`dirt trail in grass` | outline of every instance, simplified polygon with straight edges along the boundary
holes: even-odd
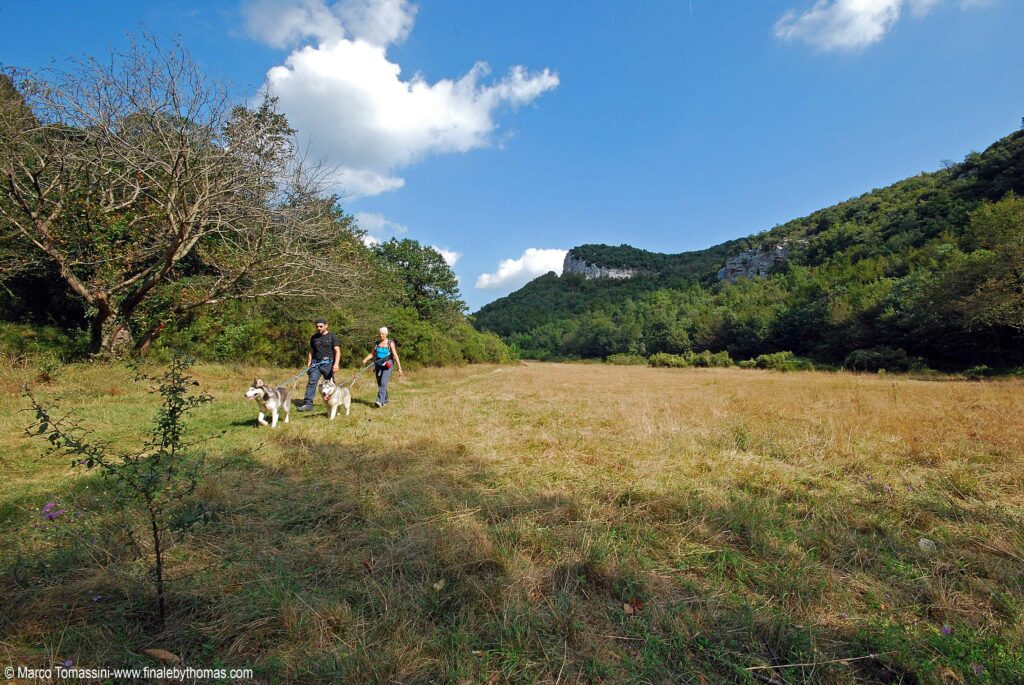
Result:
[[[101,481],[38,457],[41,446],[17,434],[25,416],[0,408],[6,482],[0,486],[0,577],[15,602],[0,619],[4,660],[38,664],[61,657],[92,665],[136,663],[142,646],[163,645],[197,665],[217,662],[256,668],[261,682],[767,682],[760,675],[788,683],[1012,682],[1024,666],[1022,607],[1024,568],[1024,382],[934,382],[882,376],[529,363],[509,366],[419,370],[393,381],[391,406],[373,410],[373,379],[356,382],[351,416],[327,422],[322,407],[274,430],[255,428],[255,405],[240,397],[252,376],[287,377],[283,370],[202,365],[195,374],[217,401],[191,422],[196,435],[225,434],[201,446],[222,470],[196,493],[211,519],[182,538],[170,554],[176,580],[168,630],[155,634],[136,556],[148,552],[129,517],[108,507]],[[156,404],[122,369],[80,367],[39,393],[64,396],[104,437],[132,444]],[[84,516],[39,526],[39,505],[53,499]]]

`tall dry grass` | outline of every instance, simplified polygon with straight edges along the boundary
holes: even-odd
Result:
[[[264,682],[937,682],[1010,682],[1022,663],[1024,384],[1013,380],[979,383],[841,374],[526,364],[516,366],[421,370],[394,384],[392,406],[374,411],[372,382],[360,378],[350,418],[298,415],[275,431],[255,429],[255,407],[240,397],[250,377],[285,378],[283,370],[204,366],[196,376],[219,401],[193,423],[197,432],[229,432],[205,447],[224,467],[198,494],[215,518],[172,550],[177,581],[168,632],[153,634],[142,585],[131,572],[139,541],[120,513],[105,508],[101,482],[38,458],[40,446],[16,434],[21,418],[9,407],[0,414],[6,457],[0,571],[16,604],[2,623],[2,659],[38,663],[67,655],[82,664],[132,663],[143,646],[163,646],[192,662],[255,666]],[[120,368],[73,367],[40,393],[61,394],[110,439],[131,441],[155,403]],[[40,503],[55,497],[86,512],[76,530],[34,529]]]

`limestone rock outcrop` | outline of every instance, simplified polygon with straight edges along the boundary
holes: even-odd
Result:
[[[598,279],[602,278],[621,279],[626,279],[634,277],[637,274],[635,269],[607,267],[589,263],[578,257],[570,250],[566,255],[563,264],[563,274],[570,273],[583,274],[586,279]]]
[[[733,282],[739,278],[745,277],[750,278],[767,275],[772,269],[788,260],[790,252],[789,245],[782,244],[773,246],[764,246],[757,249],[744,251],[727,258],[724,267],[718,271],[717,278],[721,281]]]

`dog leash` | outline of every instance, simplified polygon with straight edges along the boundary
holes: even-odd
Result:
[[[273,387],[281,387],[287,384],[292,383],[301,376],[317,365],[317,362],[313,362],[308,366],[297,374],[291,378],[278,384]]]
[[[300,377],[322,362],[314,362],[291,378],[277,385],[276,387],[280,387],[293,382]],[[350,388],[353,386],[355,381],[360,374],[374,365],[374,362],[371,363],[363,367],[352,376],[344,385]]]
[[[352,376],[346,384],[341,384],[350,389],[353,385],[358,376],[364,371],[370,368],[375,364],[372,361],[371,363],[363,367]]]

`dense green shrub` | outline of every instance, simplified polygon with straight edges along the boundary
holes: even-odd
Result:
[[[0,322],[0,354],[11,356],[29,355],[33,356],[46,354],[64,361],[68,361],[83,358],[88,354],[88,333],[83,330],[62,330],[52,326],[31,326],[23,324]]]
[[[729,367],[734,365],[734,362],[728,353],[724,351],[713,353],[705,349],[704,351],[697,353],[690,352],[685,355],[690,361],[692,366],[712,368],[713,367]]]
[[[978,365],[965,370],[963,373],[966,378],[972,380],[980,380],[984,378],[988,378],[994,376],[994,370],[985,365]]]
[[[661,352],[653,354],[649,357],[648,364],[653,367],[682,368],[686,368],[692,366],[683,355],[678,355]]]
[[[868,349],[858,349],[851,352],[846,358],[844,365],[848,369],[860,371],[877,371],[883,369],[889,371],[905,371],[911,369],[912,361],[903,348],[894,348],[881,346]]]
[[[508,363],[518,357],[495,333],[477,331],[459,311],[448,311],[434,319],[423,319],[413,306],[395,306],[383,295],[380,302],[370,301],[360,310],[334,308],[329,301],[297,306],[264,300],[251,302],[229,302],[168,327],[148,351],[149,357],[155,361],[168,361],[181,351],[199,360],[299,368],[305,361],[309,338],[314,332],[313,321],[322,315],[329,320],[331,329],[341,340],[341,366],[355,367],[376,342],[378,327],[385,324],[398,344],[402,362],[411,365],[438,366],[467,363]],[[88,354],[88,332],[75,329],[63,331],[55,327],[0,322],[0,354],[12,356],[46,356],[64,361],[83,358]]]
[[[677,368],[700,367],[710,368],[715,367],[728,367],[735,364],[727,352],[723,351],[715,353],[705,350],[700,352],[688,352],[683,354],[657,353],[650,356],[648,360],[649,365],[655,367],[668,367]]]
[[[305,361],[309,338],[314,332],[312,320],[323,315],[341,342],[341,363],[343,367],[356,367],[375,343],[380,325],[388,326],[391,337],[396,341],[403,364],[433,366],[468,363],[506,363],[516,358],[511,349],[496,334],[476,331],[460,313],[452,312],[437,320],[423,320],[412,306],[378,306],[355,312],[328,308],[301,310],[289,310],[268,302],[255,303],[229,303],[210,316],[204,316],[164,333],[153,348],[151,355],[158,359],[168,359],[177,351],[184,350],[200,359],[249,364],[300,367]]]
[[[739,365],[744,368],[753,368],[783,371],[814,370],[814,366],[811,361],[797,356],[792,351],[781,351],[778,352],[760,355],[753,359],[740,362]]]
[[[495,334],[488,332],[480,332],[464,321],[458,321],[448,332],[452,338],[459,344],[462,358],[469,363],[507,363],[515,359],[511,349]]]
[[[644,357],[638,354],[624,353],[620,353],[611,355],[606,358],[606,362],[615,365],[648,365],[648,360]]]

